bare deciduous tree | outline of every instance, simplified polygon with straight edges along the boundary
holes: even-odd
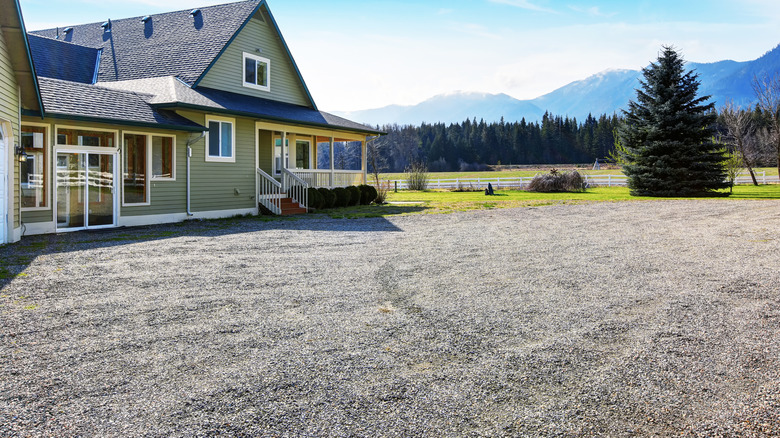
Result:
[[[741,158],[742,162],[752,178],[754,185],[758,185],[753,169],[759,160],[761,152],[758,143],[756,128],[750,113],[733,104],[734,103],[729,100],[721,110],[722,120],[727,130],[727,134],[724,140]]]
[[[773,146],[773,151],[777,161],[778,172],[780,172],[780,73],[766,74],[761,77],[754,77],[753,82],[753,88],[757,99],[758,105],[768,118],[770,124],[769,128],[770,139]]]
[[[377,191],[377,196],[374,202],[378,204],[383,204],[386,200],[389,187],[389,182],[384,182],[380,181],[380,173],[385,169],[387,164],[386,159],[383,154],[383,150],[387,147],[387,136],[372,138],[366,142],[366,154],[367,166],[371,168],[371,173],[375,181],[375,187]]]

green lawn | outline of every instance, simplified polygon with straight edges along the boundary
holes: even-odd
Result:
[[[524,170],[502,171],[466,172],[429,172],[430,180],[442,179],[469,178],[506,178],[531,177],[539,173],[545,173],[556,166],[540,166],[537,168]],[[589,168],[577,168],[576,170],[582,174],[593,175],[606,175],[610,174],[615,175],[622,175],[622,170],[618,169],[592,170]],[[406,179],[405,173],[388,173],[379,175],[382,180],[401,180]],[[758,168],[754,170],[758,175],[765,170],[767,176],[777,175],[778,171],[776,167],[768,167],[766,168]],[[566,168],[560,168],[560,170],[575,170],[570,167]]]
[[[627,187],[596,187],[581,193],[537,193],[515,190],[499,191],[493,196],[486,196],[484,192],[416,191],[389,192],[388,204],[325,210],[320,213],[336,218],[380,217],[404,214],[429,213],[447,213],[472,210],[520,207],[533,207],[558,204],[576,204],[593,202],[650,201],[665,199],[686,199],[684,198],[669,198],[635,197],[630,195]],[[695,199],[717,199],[725,201],[732,199],[780,199],[780,184],[756,186],[742,185],[734,187],[734,193],[730,197],[694,198]]]

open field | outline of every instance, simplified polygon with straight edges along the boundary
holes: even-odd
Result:
[[[287,220],[252,218],[32,237],[0,249],[0,436],[584,436],[780,436],[780,237],[780,201],[719,199],[570,204],[348,220],[316,215]]]
[[[462,179],[473,178],[489,178],[532,177],[539,173],[544,173],[548,172],[553,168],[566,171],[575,170],[583,174],[592,175],[624,175],[620,169],[613,169],[591,170],[593,165],[586,167],[579,167],[572,165],[549,165],[545,166],[529,167],[523,165],[523,170],[490,171],[478,172],[430,172],[429,174],[431,179],[451,179],[458,178]],[[381,180],[402,180],[406,178],[405,173],[386,173],[380,174]],[[766,172],[766,176],[777,176],[778,172],[777,167],[765,167],[755,169],[756,172]]]

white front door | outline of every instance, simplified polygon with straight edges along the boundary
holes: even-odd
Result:
[[[5,132],[4,132],[2,124],[0,124],[0,244],[8,242],[7,217],[8,200],[10,199],[8,192],[9,183],[8,160]]]

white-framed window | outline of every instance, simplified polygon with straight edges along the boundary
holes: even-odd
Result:
[[[123,131],[122,142],[122,206],[139,205],[150,205],[151,186],[149,180],[160,181],[175,181],[175,136],[140,132]]]
[[[176,141],[175,136],[159,135],[151,135],[151,179],[157,181],[175,181],[176,177]]]
[[[270,59],[243,52],[243,85],[246,87],[252,88],[264,91],[270,91]]]
[[[49,189],[49,124],[23,123],[21,133],[21,145],[24,149],[28,159],[20,165],[21,201],[21,207],[23,211],[48,209]]]
[[[206,124],[209,130],[206,139],[205,161],[216,162],[235,162],[235,119],[215,116],[206,116]]]
[[[150,189],[148,168],[149,166],[148,135],[144,133],[138,133],[123,131],[122,164],[122,205],[150,205]]]

